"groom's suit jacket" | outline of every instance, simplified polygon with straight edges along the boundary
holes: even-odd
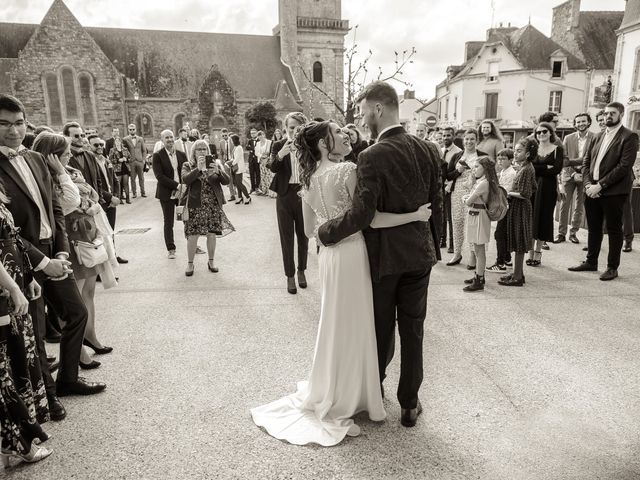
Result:
[[[383,276],[416,271],[433,266],[440,258],[439,242],[443,211],[443,200],[441,184],[440,156],[435,146],[407,133],[402,127],[397,127],[383,133],[376,143],[359,154],[357,173],[358,181],[351,209],[342,216],[329,221],[320,227],[318,237],[323,244],[329,246],[361,230],[365,236],[373,281],[377,281]],[[429,222],[415,222],[391,228],[379,229],[369,228],[376,211],[395,213],[407,213],[416,211],[422,204],[431,203],[432,215]]]

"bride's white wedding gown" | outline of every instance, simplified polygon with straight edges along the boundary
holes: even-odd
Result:
[[[319,255],[319,270],[322,289],[321,310],[313,363],[308,381],[299,382],[296,392],[266,405],[250,410],[254,421],[274,437],[299,445],[314,443],[331,447],[341,442],[346,435],[357,436],[361,431],[350,417],[367,410],[370,420],[383,421],[386,416],[382,401],[378,369],[371,279],[366,246],[362,234],[358,232],[332,247],[321,247]],[[317,216],[316,229],[327,220],[340,216],[351,207],[352,202],[347,186],[349,176],[354,181],[357,167],[348,161],[312,176],[310,188],[302,196],[304,202],[312,208]]]

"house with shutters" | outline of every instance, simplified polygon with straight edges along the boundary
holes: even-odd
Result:
[[[342,77],[344,36],[348,30],[348,20],[341,20],[341,0],[279,0],[279,23],[270,35],[251,35],[88,27],[82,26],[62,0],[54,0],[40,24],[0,23],[0,91],[10,93],[23,100],[31,123],[60,129],[64,123],[74,120],[109,137],[112,127],[123,129],[128,123],[135,123],[147,142],[153,143],[163,129],[177,130],[187,124],[215,138],[223,127],[245,134],[245,112],[257,102],[268,101],[274,103],[280,119],[291,111],[305,111],[308,115],[330,117],[336,115],[333,106],[312,98],[310,81],[318,83],[325,91],[334,92],[338,102],[342,102],[342,85],[335,80]],[[302,74],[309,71],[309,80]]]

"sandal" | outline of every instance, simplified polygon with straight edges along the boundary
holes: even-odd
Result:
[[[536,267],[541,265],[541,261],[542,253],[541,251],[536,251],[535,250],[533,260],[532,258],[529,264],[528,262],[528,265]]]

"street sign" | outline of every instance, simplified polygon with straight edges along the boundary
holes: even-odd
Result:
[[[425,122],[428,127],[435,127],[437,123],[437,118],[434,116],[429,116],[426,120]]]

